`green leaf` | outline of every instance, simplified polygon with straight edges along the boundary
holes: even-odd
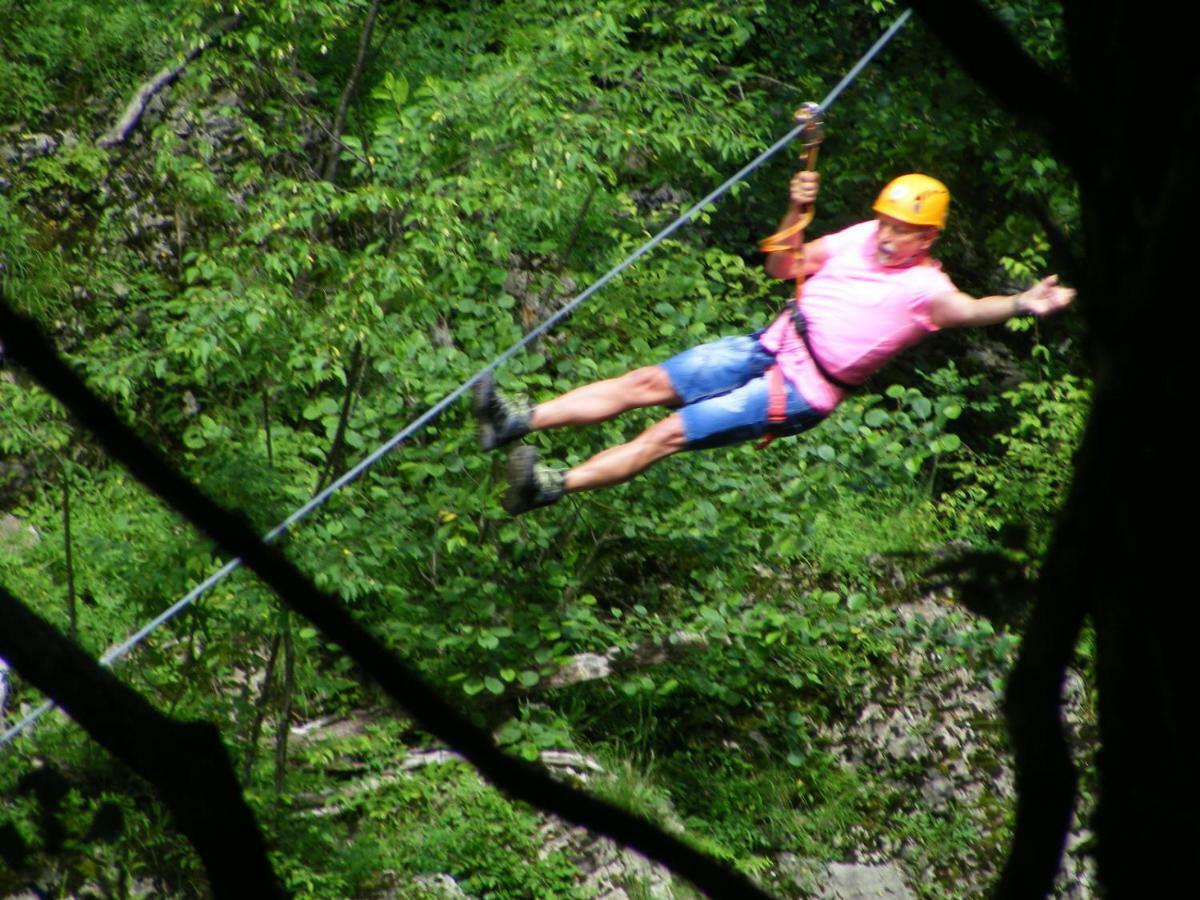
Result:
[[[505,745],[514,743],[522,739],[525,733],[525,729],[523,725],[515,719],[510,719],[496,732],[495,737],[498,744]]]
[[[957,450],[961,447],[961,440],[957,434],[947,434],[939,438],[937,452],[953,452]]]

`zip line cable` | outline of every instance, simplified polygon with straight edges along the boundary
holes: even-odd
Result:
[[[559,323],[606,285],[694,218],[703,209],[721,196],[805,131],[808,123],[800,123],[719,186],[691,207],[581,293],[480,369],[472,376],[264,535],[263,542],[270,543],[327,502],[333,494],[358,478],[399,445],[437,418],[473,387],[483,375],[497,369]],[[241,566],[241,559],[235,557],[124,641],[109,648],[98,660],[101,665],[109,667],[133,650],[153,632],[180,613]],[[912,10],[904,11],[886,31],[818,105],[817,112],[824,113],[911,17]],[[7,745],[56,706],[48,700],[0,735],[0,747]]]

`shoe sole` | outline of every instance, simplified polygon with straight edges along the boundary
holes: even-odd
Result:
[[[502,505],[509,514],[518,515],[532,508],[528,500],[529,485],[538,456],[536,449],[526,445],[515,448],[509,456],[506,465],[506,475],[509,483],[502,500]]]
[[[495,382],[491,372],[485,372],[473,386],[471,400],[471,411],[478,423],[478,441],[482,450],[487,451],[495,449],[497,445],[494,426],[492,422],[491,413],[492,400],[494,396]]]
[[[489,413],[495,386],[494,378],[490,372],[485,372],[473,387],[471,406],[472,414],[481,421],[486,418],[490,418]]]

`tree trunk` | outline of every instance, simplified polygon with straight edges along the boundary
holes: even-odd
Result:
[[[1167,499],[1193,495],[1194,469],[1182,452],[1183,386],[1191,350],[1183,323],[1195,256],[1192,224],[1200,207],[1200,183],[1193,160],[1200,131],[1200,57],[1194,51],[1193,6],[1165,13],[1128,0],[1065,0],[1063,7],[1070,68],[1068,79],[1036,92],[1019,88],[1056,81],[1014,50],[1000,26],[979,0],[914,0],[913,5],[969,73],[1054,143],[1079,180],[1086,255],[1080,274],[1080,310],[1089,325],[1096,391],[1070,494],[1041,583],[1033,621],[1008,697],[1018,755],[1020,799],[1017,836],[999,894],[1030,897],[1048,892],[1065,833],[1062,811],[1072,794],[1070,765],[1063,766],[1059,715],[1045,716],[1045,700],[1070,660],[1072,622],[1089,612],[1096,630],[1100,722],[1098,856],[1101,883],[1110,897],[1171,897],[1190,877],[1190,852],[1200,840],[1200,784],[1193,745],[1184,737],[1195,706],[1196,676],[1188,645],[1196,632],[1194,603],[1181,586],[1189,581],[1192,526],[1182,524],[1183,511],[1166,512]]]

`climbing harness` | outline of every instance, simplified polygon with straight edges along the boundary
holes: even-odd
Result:
[[[471,390],[478,380],[501,366],[551,329],[602,288],[690,221],[731,188],[806,131],[809,123],[804,120],[663,229],[611,270],[479,370],[471,377],[378,447],[340,477],[264,535],[263,542],[271,543],[328,501],[339,490],[360,477],[386,455],[438,417]],[[157,629],[182,612],[201,596],[240,567],[241,559],[233,559],[124,641],[111,647],[98,661],[108,668],[125,656]],[[817,111],[826,111],[912,16],[912,10],[905,10],[816,107]],[[52,702],[45,702],[0,734],[0,746],[7,745],[55,707]],[[779,374],[780,393],[786,406],[785,386]],[[815,149],[812,158],[815,165]]]
[[[804,229],[814,220],[815,204],[804,204],[799,210],[796,221],[762,241],[760,247],[764,253],[786,252],[791,254],[793,275],[795,282],[795,297],[789,304],[792,324],[821,376],[830,383],[844,390],[851,390],[856,387],[832,375],[816,355],[808,335],[808,325],[800,309],[805,273]],[[779,428],[787,419],[787,396],[786,383],[777,361],[767,370],[768,388],[768,405],[767,430],[756,446],[762,450],[775,439]],[[806,102],[794,115],[802,129],[803,141],[802,157],[805,163],[805,171],[815,172],[817,156],[825,134],[820,105]]]
[[[824,380],[845,391],[852,391],[861,385],[847,382],[833,375],[823,364],[813,349],[808,333],[808,324],[801,311],[797,299],[789,303],[793,327],[805,346],[808,355]]]
[[[810,202],[801,208],[795,222],[762,241],[760,245],[764,253],[790,252],[796,285],[796,313],[803,283],[805,254],[803,236],[804,229],[813,221],[816,206]],[[761,451],[777,437],[776,430],[787,420],[787,398],[786,383],[778,363],[774,361],[768,370],[768,405],[767,430],[756,446]],[[821,143],[824,137],[824,124],[820,107],[812,103],[806,103],[795,112],[795,118],[802,129],[802,153],[805,163],[805,171],[814,172]]]

